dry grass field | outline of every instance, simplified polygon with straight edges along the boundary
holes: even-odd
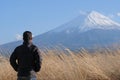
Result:
[[[65,52],[57,50],[51,50],[47,51],[47,53],[42,52],[43,60],[43,62],[41,70],[37,75],[38,80],[120,80],[120,51],[119,49],[115,51],[108,50],[108,49],[101,52],[102,51],[97,51],[91,54],[86,51],[87,50],[82,50],[81,52],[77,53],[75,53],[71,51],[68,49],[67,48]],[[11,67],[9,63],[8,59],[1,57],[0,58],[0,80],[16,80],[16,73]],[[65,53],[67,54],[64,54]]]

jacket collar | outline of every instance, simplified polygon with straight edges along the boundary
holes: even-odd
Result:
[[[24,40],[23,45],[24,45],[28,47],[30,47],[32,44],[32,42],[25,42]]]

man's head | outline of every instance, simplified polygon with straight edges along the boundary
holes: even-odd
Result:
[[[25,31],[23,34],[23,40],[26,42],[28,42],[32,40],[32,32],[29,31]]]

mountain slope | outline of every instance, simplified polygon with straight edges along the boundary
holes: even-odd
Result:
[[[85,20],[84,26],[83,26],[79,29],[83,30],[87,31],[85,30],[98,29],[104,29],[108,30],[109,29],[120,29],[120,24],[116,23],[118,22],[113,21],[109,18],[97,12],[93,11],[87,16],[87,18]]]
[[[87,15],[81,15],[69,22],[65,24],[64,24],[57,28],[52,31],[55,32],[59,32],[66,31],[67,33],[72,32],[78,30],[80,31],[78,32],[89,31],[87,30],[98,29],[107,29],[105,30],[112,29],[119,29],[120,31],[120,24],[103,15],[95,11],[93,11]]]
[[[43,34],[39,35],[35,37],[34,38],[33,42],[41,48],[46,47],[50,47],[59,46],[57,45],[62,46],[72,49],[72,50],[81,49],[82,47],[87,48],[94,48],[96,46],[100,46],[102,47],[109,46],[115,43],[119,43],[120,41],[120,24],[101,14],[95,11],[92,11],[92,12],[86,15],[81,15],[67,23],[64,24],[54,29]],[[20,42],[19,40],[19,42],[15,42],[3,45],[1,46],[4,48],[9,48],[13,49],[22,42]]]

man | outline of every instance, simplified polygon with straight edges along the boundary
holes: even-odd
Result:
[[[13,68],[17,73],[18,71],[17,77],[18,75],[18,79],[16,80],[37,80],[36,77],[36,72],[40,71],[41,67],[41,64],[42,62],[39,49],[34,45],[32,43],[32,33],[29,31],[25,31],[23,34],[23,40],[24,40],[23,44],[17,47],[16,48],[10,57],[10,63]]]

